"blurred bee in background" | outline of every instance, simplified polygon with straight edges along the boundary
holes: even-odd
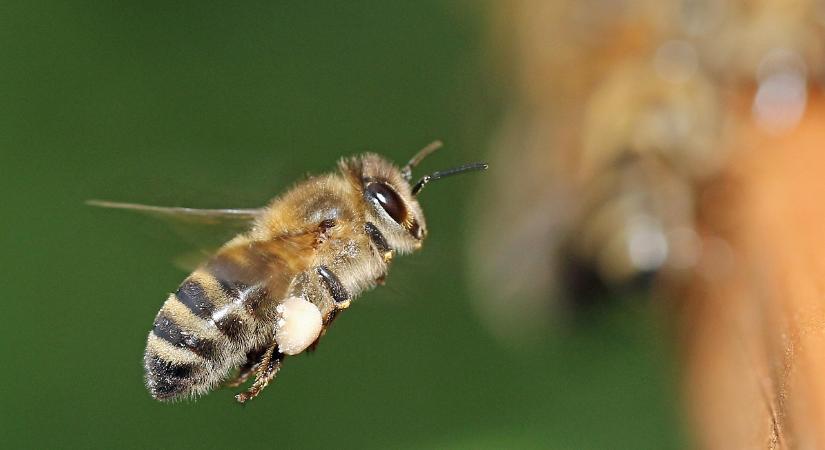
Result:
[[[481,214],[469,261],[476,263],[481,312],[500,335],[533,334],[569,307],[590,300],[602,287],[632,286],[666,269],[678,272],[692,266],[697,252],[693,223],[696,186],[713,175],[725,161],[726,154],[717,146],[727,130],[716,86],[701,69],[697,49],[675,31],[669,18],[677,12],[666,2],[554,1],[550,2],[524,1],[509,4],[495,14],[508,18],[495,30],[511,42],[522,59],[504,62],[514,68],[517,80],[491,157],[503,170],[492,177],[482,196],[495,205]],[[503,232],[495,218],[503,210],[511,229]],[[501,308],[516,303],[519,308]]]
[[[751,116],[764,128],[778,132],[795,124],[803,111],[808,72],[819,69],[820,33],[814,2],[772,1],[738,3],[694,0],[614,2],[608,1],[524,1],[509,3],[495,11],[494,40],[510,44],[496,54],[500,65],[513,68],[513,90],[491,156],[502,169],[489,178],[481,197],[494,205],[481,211],[470,260],[475,265],[482,311],[494,327],[512,328],[501,315],[517,314],[521,330],[525,322],[553,316],[533,313],[551,302],[581,296],[593,282],[615,288],[664,272],[677,278],[690,271],[701,253],[695,229],[697,197],[728,163],[730,143],[742,118],[729,111],[756,84]],[[508,308],[504,314],[496,304],[506,298],[508,304],[523,303],[526,308]],[[504,212],[512,232],[502,232],[497,219]]]
[[[492,12],[494,61],[510,75],[504,115],[489,157],[499,170],[485,181],[469,259],[474,268],[479,312],[496,334],[507,341],[534,338],[585,304],[648,280],[673,309],[671,318],[681,333],[689,400],[702,445],[711,448],[824,446],[821,421],[825,416],[825,386],[809,383],[824,373],[799,362],[825,345],[811,340],[825,335],[821,263],[804,249],[821,248],[825,217],[811,201],[825,195],[825,159],[813,150],[825,140],[814,124],[822,120],[821,84],[824,69],[825,6],[814,0],[647,0],[627,1],[521,0],[497,5]],[[786,267],[798,268],[791,283]]]
[[[402,169],[374,153],[340,161],[338,174],[309,177],[264,208],[210,210],[162,207],[101,201],[88,202],[96,206],[125,209],[183,221],[245,228],[191,273],[161,307],[148,337],[144,360],[146,384],[154,399],[167,400],[200,395],[223,383],[232,371],[237,372],[227,384],[238,387],[254,374],[256,380],[247,391],[235,397],[241,404],[255,397],[275,378],[286,355],[296,355],[314,347],[338,315],[361,293],[383,282],[394,254],[407,254],[419,249],[428,232],[417,196],[430,181],[469,171],[486,169],[486,164],[476,163],[432,173],[411,184],[412,168],[441,145],[437,142],[423,149]]]

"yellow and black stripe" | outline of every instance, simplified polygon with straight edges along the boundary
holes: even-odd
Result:
[[[254,330],[256,320],[253,314],[265,291],[258,289],[251,289],[242,283],[218,279],[203,268],[189,276],[174,294],[170,295],[157,315],[147,343],[145,362],[147,385],[154,398],[167,399],[194,392],[206,388],[225,372],[227,360],[248,341]]]

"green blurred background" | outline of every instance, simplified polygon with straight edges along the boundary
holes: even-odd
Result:
[[[143,386],[141,360],[146,334],[163,299],[185,276],[168,261],[188,248],[163,225],[125,213],[84,207],[85,198],[200,207],[258,206],[305,174],[331,170],[338,157],[371,149],[401,162],[432,139],[442,138],[448,146],[424,165],[430,169],[482,158],[496,120],[497,85],[485,60],[485,11],[481,2],[402,1],[316,2],[245,2],[241,5],[212,2],[5,2],[0,9],[0,124],[0,184],[3,194],[0,241],[4,298],[1,436],[4,448],[508,448],[671,448],[684,446],[666,335],[644,299],[619,302],[598,312],[582,326],[522,350],[501,346],[477,322],[466,287],[465,238],[467,200],[481,174],[453,179],[428,189],[423,201],[431,234],[422,253],[396,260],[386,286],[364,295],[336,324],[315,355],[290,359],[278,379],[261,397],[243,407],[234,403],[232,390],[219,390],[195,402],[163,405],[152,400]]]

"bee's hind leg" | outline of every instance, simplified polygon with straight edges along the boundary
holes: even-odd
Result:
[[[225,386],[232,388],[237,387],[245,383],[258,368],[258,364],[251,364],[247,363],[239,369],[238,374],[233,378],[225,382]]]
[[[263,348],[247,353],[247,360],[243,365],[239,367],[237,374],[232,378],[225,382],[224,385],[228,387],[237,387],[245,383],[259,367],[261,360],[264,354],[269,348]]]
[[[235,396],[236,400],[242,404],[255,397],[275,378],[281,367],[284,356],[277,348],[277,344],[274,343],[266,349],[257,364],[249,369],[249,374],[245,376],[250,377],[254,367],[256,378],[252,386],[246,391]],[[238,377],[242,377],[243,371]]]

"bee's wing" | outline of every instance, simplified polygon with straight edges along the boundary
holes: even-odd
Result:
[[[176,220],[186,222],[202,224],[240,224],[246,226],[260,214],[263,209],[202,209],[182,207],[165,207],[130,203],[114,202],[102,200],[87,200],[88,205],[106,208],[122,209],[134,211],[151,216]]]
[[[174,232],[195,248],[191,251],[187,252],[172,260],[175,266],[188,271],[195,268],[218,248],[234,236],[249,229],[252,223],[261,213],[264,209],[202,209],[182,207],[165,207],[130,203],[114,202],[102,200],[87,200],[87,204],[92,206],[126,210],[135,212],[164,221],[172,228]]]

